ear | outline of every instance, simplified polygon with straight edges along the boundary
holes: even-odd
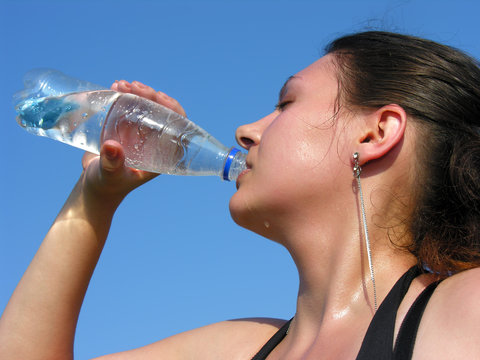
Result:
[[[405,131],[407,120],[407,114],[401,106],[394,104],[383,106],[383,107],[368,115],[367,114],[366,123],[367,127],[358,140],[358,149],[360,165],[372,160],[378,159],[384,156],[400,142],[402,141]]]

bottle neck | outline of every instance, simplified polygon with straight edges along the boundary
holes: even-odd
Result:
[[[241,172],[246,169],[246,155],[240,152],[241,151],[233,146],[229,151],[225,160],[225,162],[222,176],[223,180],[230,181],[235,181]]]

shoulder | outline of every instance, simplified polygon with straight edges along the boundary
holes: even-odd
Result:
[[[414,358],[460,359],[471,358],[480,358],[480,268],[475,268],[458,273],[442,281],[432,296],[427,306],[418,331],[414,354]]]
[[[480,300],[480,268],[476,268],[464,271],[447,278],[440,283],[432,298],[432,310],[443,313],[446,321],[451,320],[451,316],[456,316],[468,313],[471,315],[480,315],[479,298]]]
[[[219,322],[186,332],[173,337],[182,342],[187,339],[196,352],[199,344],[205,348],[205,356],[200,358],[204,358],[233,359],[237,358],[242,359],[251,358],[264,344],[285,322],[285,320],[266,318],[244,318]],[[215,357],[211,356],[214,354],[218,355]]]
[[[150,359],[164,358],[169,359],[247,359],[251,358],[287,320],[264,318],[246,318],[219,322],[175,335],[144,347],[99,358],[97,360]]]

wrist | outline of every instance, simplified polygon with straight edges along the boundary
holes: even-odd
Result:
[[[107,237],[111,222],[116,210],[126,195],[115,194],[100,191],[85,184],[84,173],[75,185],[59,214],[56,221],[80,222],[91,228],[97,235],[98,240],[103,242]]]

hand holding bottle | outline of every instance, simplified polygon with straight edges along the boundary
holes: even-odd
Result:
[[[185,111],[178,101],[172,98],[164,93],[160,91],[156,91],[152,88],[137,81],[133,81],[131,84],[125,80],[121,80],[115,82],[111,87],[112,90],[121,92],[126,93],[130,93],[146,98],[164,106],[168,108],[185,117],[186,117]]]
[[[123,148],[118,142],[112,140],[108,140],[101,146],[100,156],[89,152],[85,153],[82,163],[84,169],[83,180],[83,186],[87,186],[89,191],[95,196],[116,202],[121,201],[129,192],[158,175],[158,174],[135,169],[125,166],[125,154]],[[125,93],[131,93],[149,99],[174,111],[183,116],[186,116],[184,109],[176,100],[161,92],[157,92],[152,88],[136,81],[130,83],[124,80],[114,82],[111,88],[112,90]]]

